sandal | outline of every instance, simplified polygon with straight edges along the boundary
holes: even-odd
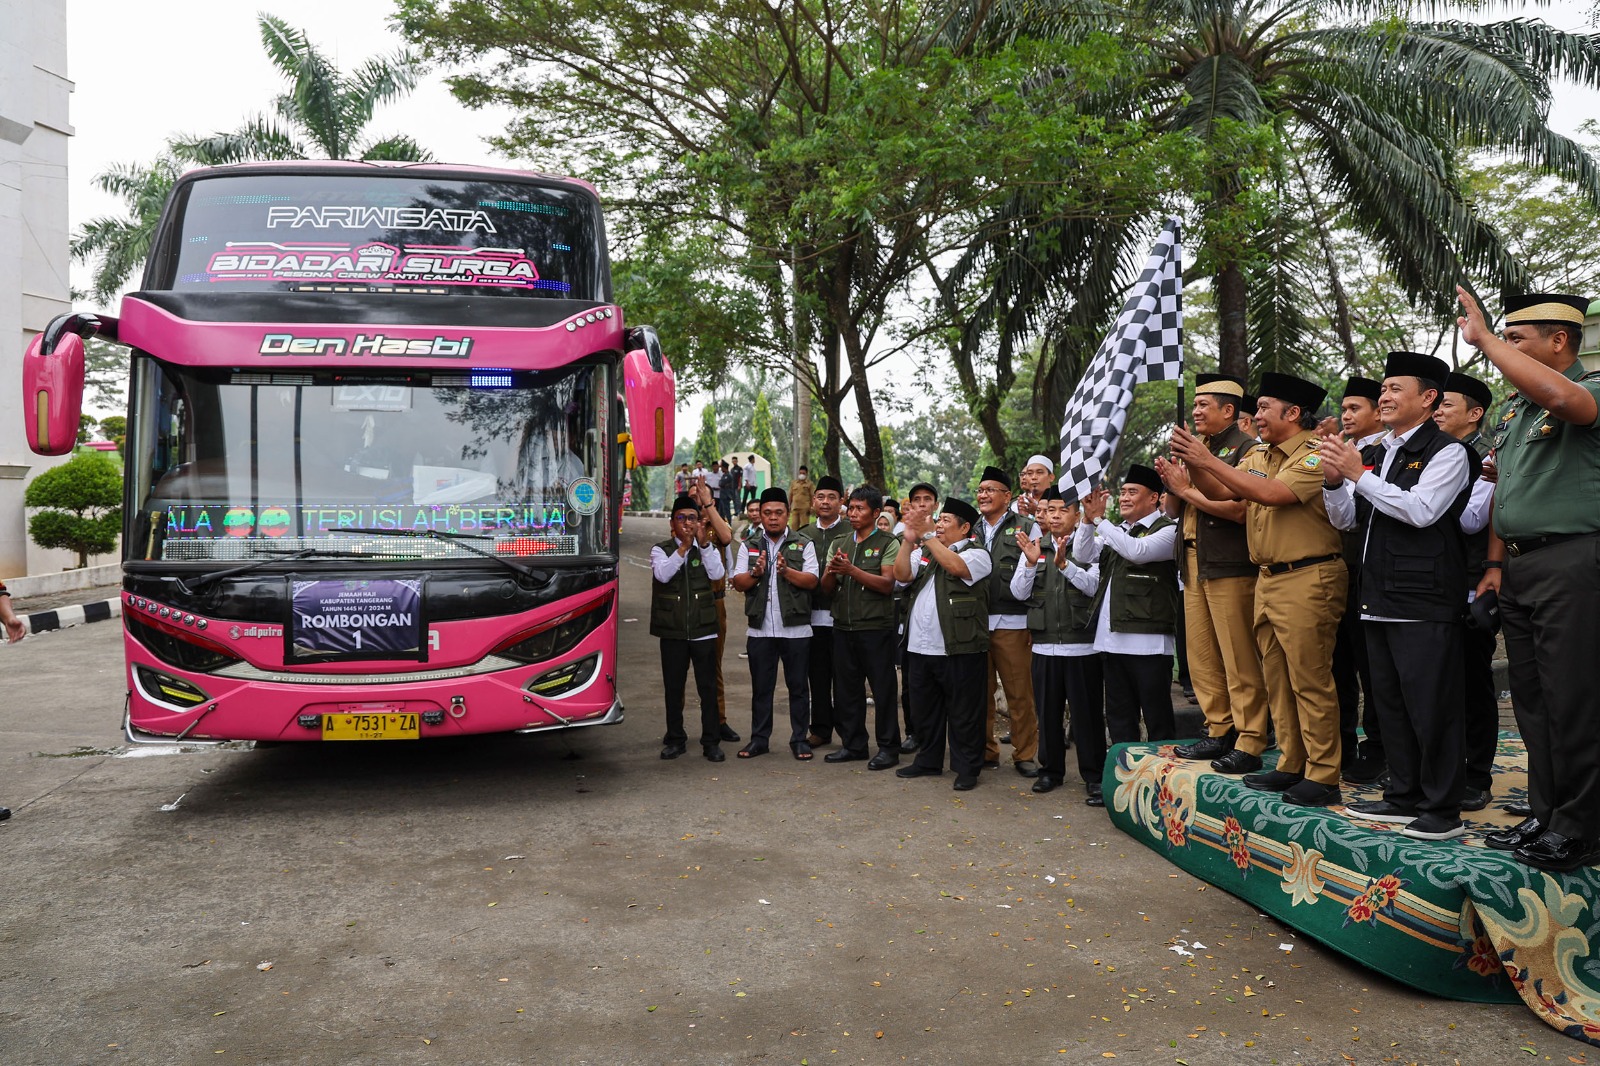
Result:
[[[740,749],[737,753],[737,757],[741,759],[748,759],[768,754],[768,748],[751,743]]]
[[[804,741],[796,741],[791,743],[791,748],[794,758],[799,761],[808,761],[814,759],[814,753],[810,745]]]

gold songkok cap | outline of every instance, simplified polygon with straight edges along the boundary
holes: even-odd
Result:
[[[1503,299],[1504,311],[1504,325],[1561,325],[1583,326],[1590,301],[1578,296],[1555,294],[1528,294],[1519,296],[1506,295]]]

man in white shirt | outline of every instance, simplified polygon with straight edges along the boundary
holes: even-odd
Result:
[[[1360,502],[1353,527],[1344,532],[1342,553],[1349,573],[1346,607],[1338,628],[1333,655],[1333,675],[1338,696],[1343,778],[1353,783],[1368,784],[1377,781],[1386,768],[1382,731],[1374,700],[1363,629],[1357,600],[1367,504]],[[1378,444],[1388,432],[1377,412],[1382,383],[1362,376],[1349,376],[1340,404],[1339,422],[1343,438],[1361,452],[1369,470],[1382,454]],[[1364,729],[1365,739],[1358,742],[1358,725]]]
[[[1139,741],[1141,711],[1148,741],[1173,739],[1176,729],[1171,698],[1172,665],[1179,600],[1176,560],[1177,524],[1160,510],[1162,483],[1155,470],[1135,463],[1129,468],[1119,494],[1120,524],[1105,518],[1109,493],[1097,489],[1084,506],[1084,521],[1076,531],[1073,552],[1080,565],[1099,564],[1094,606],[1094,648],[1103,655],[1106,697],[1106,720],[1112,743]]]
[[[735,556],[734,588],[746,594],[747,648],[752,684],[752,738],[738,753],[742,759],[767,754],[773,726],[773,701],[778,669],[781,662],[789,698],[791,752],[798,761],[810,761],[814,754],[806,739],[809,726],[808,650],[812,631],[810,623],[811,591],[820,582],[820,570],[814,548],[788,529],[789,513],[787,493],[776,487],[767,489],[760,498],[762,533]]]
[[[1037,519],[1042,515],[1044,491],[1052,485],[1054,464],[1046,455],[1036,454],[1028,459],[1019,474],[1019,484],[1022,491],[1012,502],[1012,510],[1021,515]]]
[[[717,615],[713,587],[724,579],[724,559],[701,520],[701,504],[686,495],[675,500],[670,517],[671,538],[653,546],[650,555],[653,579],[650,632],[659,638],[667,725],[660,758],[670,760],[685,754],[687,739],[684,723],[685,686],[689,668],[693,665],[701,715],[700,742],[706,759],[718,763],[726,758],[719,745],[716,680]]]
[[[908,590],[907,647],[915,733],[921,745],[912,763],[895,771],[898,778],[942,775],[947,744],[957,792],[974,789],[983,763],[985,737],[982,699],[990,635],[986,622],[988,581],[992,565],[989,553],[973,542],[970,535],[979,513],[969,503],[949,497],[931,534],[928,513],[917,507],[906,509],[904,539],[894,564],[896,584]]]
[[[743,472],[741,504],[747,504],[755,501],[757,497],[757,477],[756,456],[752,454],[748,457],[748,461]]]
[[[1016,534],[1020,528],[1031,541],[1039,538],[1038,527],[1031,518],[1020,516],[1010,509],[1012,496],[1010,476],[995,466],[985,467],[977,491],[977,509],[981,517],[973,532],[991,555],[992,567],[988,591],[989,669],[987,680],[985,768],[998,768],[999,746],[994,731],[996,688],[1003,689],[1008,707],[1013,766],[1020,775],[1030,778],[1037,776],[1038,725],[1033,696],[1031,668],[1031,638],[1027,625],[1028,603],[1012,598],[1009,584],[1022,559]]]

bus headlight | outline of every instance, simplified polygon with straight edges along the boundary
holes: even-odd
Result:
[[[210,700],[209,695],[191,683],[139,664],[134,668],[140,687],[146,696],[155,701],[185,709],[199,705]]]
[[[548,661],[569,652],[610,617],[615,594],[608,592],[542,622],[531,629],[519,633],[495,649],[497,655],[530,665]]]
[[[548,698],[561,696],[585,685],[594,677],[600,658],[598,653],[542,673],[526,682],[523,687],[531,695]]]

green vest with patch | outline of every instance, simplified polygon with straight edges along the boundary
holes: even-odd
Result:
[[[809,624],[812,607],[811,591],[799,588],[787,580],[777,579],[780,619],[784,628]],[[769,586],[773,579],[773,571],[769,568],[752,588],[745,593],[745,610],[750,627],[759,628],[764,624]],[[797,571],[803,570],[805,543],[796,533],[786,530],[779,550],[788,566]],[[764,532],[747,543],[746,550],[754,554],[768,554],[769,539]]]
[[[837,590],[832,601],[834,625],[840,632],[879,631],[893,628],[897,622],[894,595],[875,592],[846,574],[837,578]],[[898,548],[898,540],[892,534],[875,528],[866,539],[857,544],[852,533],[835,546],[847,552],[852,564],[864,570],[891,570]]]
[[[1094,610],[1110,609],[1110,631],[1122,633],[1175,634],[1179,609],[1178,567],[1171,557],[1135,566],[1107,545],[1100,555],[1100,581],[1094,601]],[[1175,524],[1171,518],[1163,515],[1147,527],[1136,524],[1128,532],[1131,537],[1141,538]],[[1109,606],[1106,602],[1108,587],[1111,591]]]
[[[914,602],[916,597],[929,580],[933,581],[938,617],[946,654],[951,655],[987,652],[989,647],[988,610],[988,582],[981,580],[970,586],[931,560],[923,548],[924,561],[916,577],[908,588],[908,603]],[[980,544],[967,539],[951,549],[959,553],[987,550]]]
[[[1041,557],[1036,565],[1031,607],[1028,612],[1028,625],[1034,644],[1092,644],[1094,639],[1094,599],[1077,589],[1055,565],[1054,556],[1055,548],[1053,536],[1046,534],[1041,540]]]
[[[815,521],[798,530],[799,537],[813,545],[818,564],[820,570],[826,570],[827,562],[842,539],[851,536],[852,532],[849,522],[840,516],[830,528],[822,529]],[[812,592],[812,605],[814,610],[832,610],[833,597],[824,592],[820,586]]]
[[[686,554],[677,574],[667,582],[653,581],[649,634],[664,639],[691,640],[715,634],[718,630],[714,590],[705,570],[699,547],[695,544]],[[670,539],[656,545],[670,556],[678,550],[678,542]]]

